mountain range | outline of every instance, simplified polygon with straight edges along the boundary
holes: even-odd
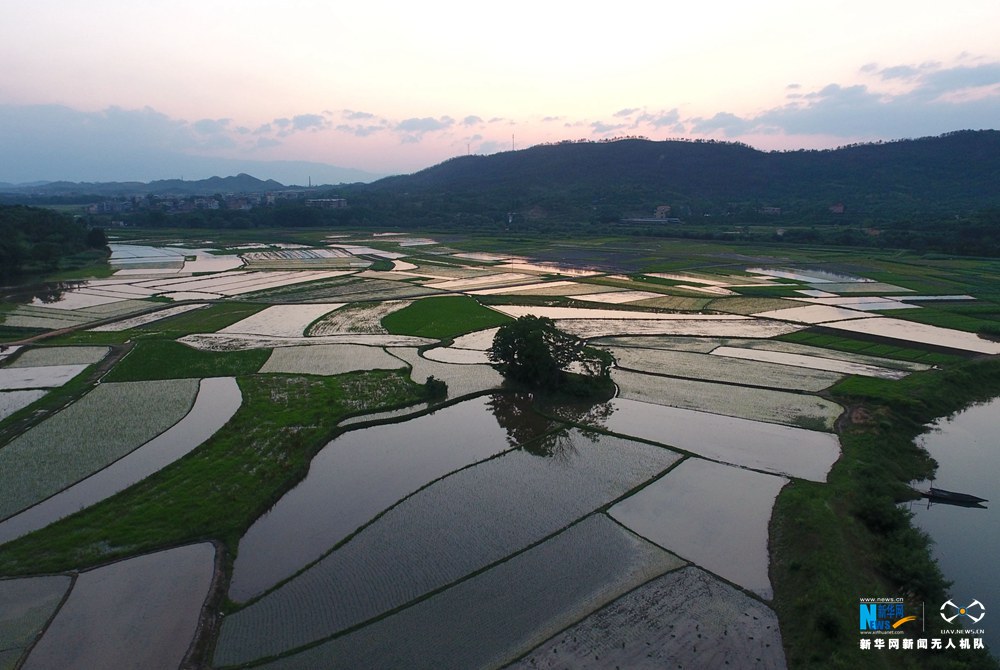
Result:
[[[737,207],[804,213],[834,209],[877,217],[961,214],[1000,205],[1000,131],[959,131],[936,137],[847,146],[836,149],[765,152],[739,143],[629,139],[606,142],[579,142],[544,145],[488,156],[463,156],[410,175],[391,177],[351,188],[358,192],[419,196],[426,202],[508,203],[509,208],[546,211],[607,209],[616,216],[651,216],[656,207],[669,204],[675,212],[694,214],[722,214]]]
[[[596,142],[563,142],[484,156],[476,155],[457,157],[416,173],[336,186],[312,187],[318,193],[344,195],[354,205],[380,215],[420,221],[432,216],[443,221],[472,216],[497,220],[517,211],[527,218],[571,221],[650,217],[658,207],[669,206],[672,215],[686,218],[732,214],[742,217],[765,212],[807,217],[839,212],[858,220],[893,220],[959,216],[1000,206],[1000,131],[967,129],[935,137],[848,146],[830,150],[760,151],[744,144],[712,141],[652,141],[638,138]],[[83,183],[59,182],[25,185],[0,185],[0,192],[47,197],[71,196],[200,195],[296,189],[272,180],[261,180],[243,173],[233,177],[186,181]]]

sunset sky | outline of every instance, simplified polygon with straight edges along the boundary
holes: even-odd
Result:
[[[362,4],[303,0],[150,0],[34,0],[4,4],[0,27],[0,181],[202,178],[224,169],[304,184],[308,167],[276,163],[270,175],[260,161],[307,161],[363,170],[375,174],[409,173],[465,153],[489,154],[544,142],[640,135],[651,139],[708,138],[741,141],[761,149],[822,148],[863,141],[935,135],[956,129],[1000,128],[1000,1],[965,0],[947,5],[919,0],[835,1],[820,4],[797,1],[573,5],[515,0],[500,5],[448,2],[405,3],[369,0]]]

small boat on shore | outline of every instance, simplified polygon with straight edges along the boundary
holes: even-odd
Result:
[[[920,491],[919,493],[930,501],[935,502],[966,506],[981,506],[981,503],[988,502],[988,500],[970,494],[954,492],[933,487],[930,487],[928,491]]]

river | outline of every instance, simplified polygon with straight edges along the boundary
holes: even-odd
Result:
[[[984,640],[994,656],[1000,656],[1000,590],[996,557],[1000,551],[1000,450],[997,437],[1000,426],[1000,397],[987,403],[975,405],[935,423],[932,430],[921,437],[920,442],[939,463],[935,487],[971,494],[988,499],[985,509],[915,501],[911,506],[914,524],[928,533],[935,542],[932,550],[947,579],[953,582],[948,596],[959,607],[965,607],[978,600],[982,606],[969,609],[976,616],[985,611],[985,617],[976,624],[962,615],[954,623],[961,621],[966,628],[985,630]],[[928,616],[937,616],[939,605],[927,603]]]

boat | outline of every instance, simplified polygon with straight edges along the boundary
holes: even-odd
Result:
[[[969,494],[950,491],[933,487],[930,487],[928,491],[919,491],[922,496],[933,502],[947,503],[957,505],[976,506],[989,501],[980,497]]]

